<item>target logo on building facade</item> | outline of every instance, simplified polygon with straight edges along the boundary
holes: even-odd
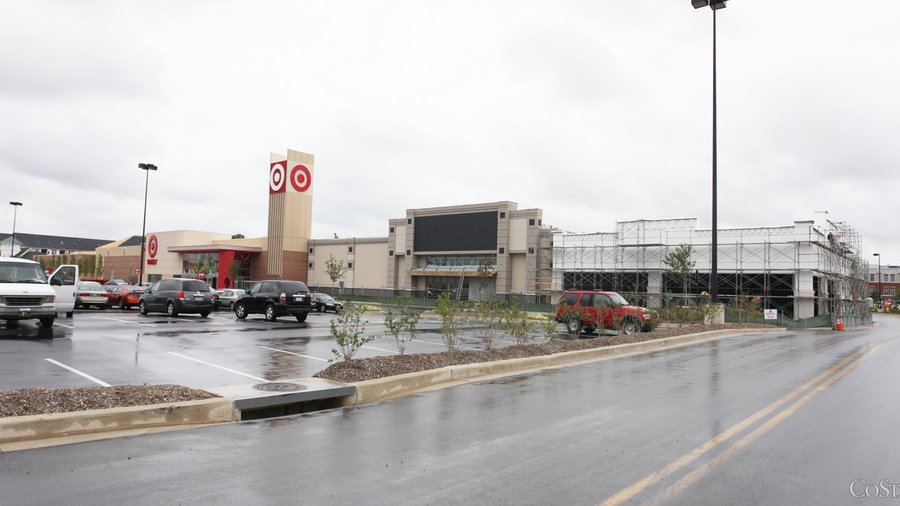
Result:
[[[302,193],[307,191],[311,185],[311,172],[306,166],[298,164],[291,169],[290,178],[291,184],[294,190]]]
[[[272,163],[270,166],[269,189],[269,194],[281,193],[285,191],[286,185],[286,161]]]
[[[151,235],[148,242],[147,247],[148,253],[150,258],[154,258],[158,251],[158,239],[156,235]]]

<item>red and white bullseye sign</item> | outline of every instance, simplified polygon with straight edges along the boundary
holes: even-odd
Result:
[[[291,184],[294,190],[301,193],[306,191],[310,188],[311,182],[311,174],[309,169],[303,165],[296,165],[291,170],[290,178]]]
[[[286,161],[272,163],[270,166],[269,187],[269,193],[271,194],[284,192],[286,187]]]
[[[158,251],[158,239],[155,235],[151,235],[149,239],[147,247],[149,256],[150,258],[154,258]]]

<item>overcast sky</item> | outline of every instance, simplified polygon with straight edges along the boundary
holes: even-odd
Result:
[[[20,201],[17,232],[113,239],[140,233],[145,179],[139,161],[158,165],[149,182],[148,232],[183,229],[265,236],[269,153],[293,149],[315,154],[313,238],[387,236],[388,219],[404,217],[405,209],[509,200],[544,211],[544,223],[578,232],[612,231],[616,221],[697,217],[701,228],[711,227],[712,11],[692,9],[689,0],[595,1],[158,1],[153,2],[0,0],[0,202]],[[900,228],[896,202],[900,191],[900,3],[896,0],[732,0],[718,13],[719,227],[779,226],[821,217],[850,224],[862,237],[862,255],[874,265],[873,251],[882,253],[882,263],[900,264]],[[0,231],[11,230],[14,208],[6,205],[0,214]]]

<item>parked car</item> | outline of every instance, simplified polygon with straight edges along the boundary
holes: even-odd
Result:
[[[247,291],[240,289],[225,289],[221,290],[216,290],[219,294],[220,305],[227,306],[229,310],[234,311],[234,304],[240,296],[244,295]]]
[[[209,288],[210,292],[214,310],[218,310],[221,304],[220,297],[220,296],[217,290],[215,290],[211,285]]]
[[[75,306],[85,308],[91,306],[95,306],[101,309],[106,309],[108,305],[108,292],[98,282],[86,281],[77,283],[76,298]]]
[[[111,279],[106,282],[105,284],[106,286],[115,285],[127,285],[127,282],[121,279],[115,278],[116,279]]]
[[[311,293],[313,308],[319,312],[323,312],[332,311],[337,312],[341,310],[343,306],[342,302],[336,300],[330,295],[323,293]]]
[[[244,319],[250,314],[264,314],[267,321],[275,321],[278,316],[294,315],[298,322],[304,322],[312,308],[310,292],[306,284],[299,281],[267,280],[255,283],[246,294],[237,299],[234,306],[234,314],[239,319]]]
[[[556,320],[566,324],[569,331],[575,333],[581,331],[591,333],[597,328],[601,327],[612,330],[618,330],[626,335],[640,331],[647,332],[652,330],[654,324],[659,318],[658,313],[643,307],[630,305],[622,296],[615,292],[569,290],[563,293],[557,306]]]
[[[106,285],[108,294],[109,305],[117,307],[120,309],[126,309],[139,304],[139,300],[145,289],[142,287],[134,285]]]
[[[0,320],[15,321],[23,319],[37,319],[40,327],[48,328],[52,326],[56,316],[56,291],[49,283],[46,276],[39,263],[30,260],[8,257],[0,258]]]
[[[213,310],[213,303],[209,286],[206,282],[200,280],[183,278],[174,278],[160,281],[154,284],[141,295],[138,305],[140,313],[144,316],[150,312],[163,312],[173,317],[181,313],[197,313],[206,318]]]

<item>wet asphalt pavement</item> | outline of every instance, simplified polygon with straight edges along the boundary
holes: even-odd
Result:
[[[11,504],[602,504],[871,504],[864,494],[895,493],[900,502],[900,465],[900,404],[896,400],[900,379],[900,318],[877,314],[877,327],[838,333],[826,330],[743,336],[420,394],[370,405],[274,419],[0,454],[0,489]]]
[[[329,365],[335,343],[329,331],[333,313],[312,313],[304,323],[285,317],[269,323],[260,315],[252,315],[245,320],[238,320],[228,311],[220,310],[205,318],[195,315],[184,315],[172,318],[159,314],[140,316],[136,310],[78,310],[72,319],[58,318],[52,329],[42,329],[33,321],[21,321],[16,325],[0,324],[0,391],[40,386],[49,388],[136,384],[179,384],[200,389],[311,376]],[[445,348],[436,329],[438,323],[422,320],[418,339],[407,346],[409,353],[438,352]],[[391,338],[381,337],[358,351],[356,358],[397,353]],[[384,335],[383,321],[377,313],[368,313],[367,334]]]

